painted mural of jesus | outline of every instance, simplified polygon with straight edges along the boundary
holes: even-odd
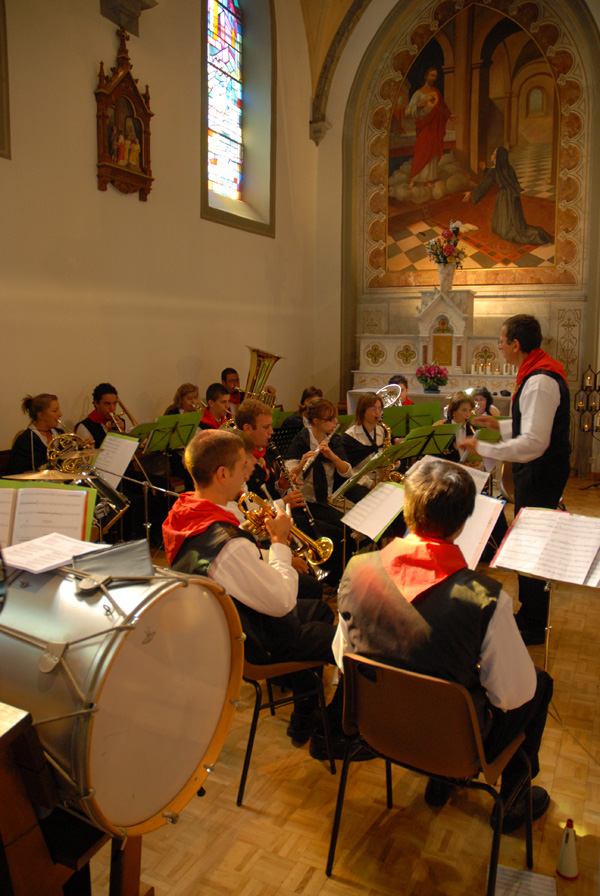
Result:
[[[417,183],[423,183],[432,188],[437,177],[438,164],[443,152],[443,143],[447,121],[455,119],[435,84],[439,74],[434,66],[426,70],[423,85],[415,91],[406,109],[405,117],[414,118],[416,129],[416,140],[409,184],[410,189]]]

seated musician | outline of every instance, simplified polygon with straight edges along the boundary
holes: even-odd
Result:
[[[220,584],[231,596],[239,613],[246,636],[245,655],[250,662],[258,664],[298,660],[321,660],[332,663],[333,613],[326,603],[316,600],[297,601],[298,577],[292,565],[288,539],[291,521],[283,511],[264,519],[271,543],[268,553],[261,553],[252,536],[240,528],[238,518],[225,508],[242,490],[246,473],[246,455],[243,442],[233,431],[207,431],[198,432],[186,448],[186,462],[195,484],[195,491],[180,496],[163,524],[164,543],[168,561],[172,568],[180,572],[205,575]],[[295,703],[288,733],[294,743],[305,743],[314,726],[315,699],[308,698]],[[305,674],[291,682],[294,691],[305,684]]]
[[[230,394],[226,387],[219,383],[213,383],[206,389],[206,402],[207,408],[204,413],[200,423],[200,428],[204,430],[211,429],[218,429],[227,420],[229,410]]]
[[[184,383],[178,387],[174,396],[173,401],[165,411],[163,415],[170,415],[188,413],[199,410],[199,391],[197,386],[191,383]]]
[[[475,406],[474,399],[464,391],[454,393],[446,409],[446,417],[433,425],[439,425],[447,423],[458,423],[461,427],[456,433],[452,442],[444,454],[445,459],[456,462],[463,462],[468,456],[468,452],[459,450],[456,443],[461,444],[465,436],[473,435],[476,431],[469,421]]]
[[[396,539],[381,551],[351,558],[337,594],[340,617],[334,648],[339,664],[344,653],[353,652],[402,668],[462,684],[472,695],[487,756],[492,760],[522,729],[526,736],[523,747],[531,763],[532,778],[539,773],[538,753],[554,682],[546,672],[535,668],[515,624],[511,599],[494,579],[468,569],[463,555],[454,542],[474,508],[475,486],[467,470],[428,456],[412,466],[405,477],[404,515],[410,531],[405,539]],[[500,783],[503,798],[515,789],[524,771],[518,754],[508,762]],[[452,790],[448,785],[430,780],[424,796],[429,805],[444,805]],[[526,819],[523,798],[504,817],[503,832],[515,831]],[[548,808],[549,796],[542,787],[533,787],[533,818],[540,818]]]
[[[61,409],[56,395],[48,393],[41,393],[33,397],[29,395],[25,396],[21,405],[23,413],[29,414],[30,422],[28,426],[15,440],[12,446],[8,462],[6,474],[11,475],[37,470],[48,462],[47,448],[53,438],[65,431],[57,427],[60,422]]]
[[[414,404],[413,401],[408,398],[408,380],[402,375],[394,375],[388,380],[388,385],[393,385],[391,384],[399,385],[401,389],[400,398],[396,405],[400,406],[409,406]]]
[[[386,433],[381,421],[383,410],[382,400],[373,392],[366,392],[361,395],[357,404],[354,422],[349,426],[342,436],[342,441],[347,458],[352,466],[352,475],[356,474],[363,465],[380,451],[385,439]],[[376,483],[377,477],[375,472],[371,472],[362,477],[357,484],[349,491],[348,496],[353,501],[361,500]]]
[[[302,393],[299,406],[297,411],[285,418],[282,424],[282,428],[293,428],[308,427],[308,420],[306,416],[306,411],[308,402],[316,398],[322,398],[323,394],[321,389],[313,386],[304,389]]]
[[[232,417],[235,418],[239,406],[244,399],[244,393],[240,391],[240,382],[238,373],[233,367],[226,367],[221,373],[221,383],[227,390],[229,394],[229,404]]]
[[[314,399],[307,408],[306,415],[310,424],[293,438],[287,452],[286,465],[291,474],[297,477],[302,495],[316,521],[322,536],[330,538],[334,544],[334,551],[330,560],[329,584],[335,587],[343,570],[343,525],[341,521],[342,514],[328,503],[328,499],[344,480],[352,476],[352,468],[346,457],[341,437],[333,432],[337,425],[337,413],[335,405],[327,399]],[[302,511],[297,507],[293,512],[294,522],[303,529]],[[302,473],[310,460],[310,466]]]
[[[199,391],[197,386],[191,383],[183,383],[176,391],[172,404],[165,410],[164,415],[172,415],[189,413],[200,410],[199,399]],[[193,491],[193,482],[183,462],[184,449],[176,449],[168,452],[171,475],[183,480],[185,491]]]
[[[473,396],[475,403],[475,416],[488,415],[488,414],[496,417],[500,417],[500,411],[493,403],[493,396],[485,386],[480,386],[473,392]]]
[[[85,419],[76,424],[75,433],[85,439],[91,439],[96,449],[100,447],[107,432],[114,431],[125,432],[125,423],[122,417],[117,416],[118,393],[116,388],[111,383],[101,383],[94,388],[92,395],[94,409]]]

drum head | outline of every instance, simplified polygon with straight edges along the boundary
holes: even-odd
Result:
[[[85,762],[87,785],[95,791],[87,811],[101,827],[138,835],[165,824],[164,812],[179,811],[199,788],[208,771],[203,766],[215,760],[225,739],[234,709],[229,701],[238,698],[243,658],[239,620],[229,597],[220,595],[213,585],[196,579],[185,586],[175,583],[137,610],[137,624],[122,640],[95,691],[96,712],[86,733],[82,728],[78,742],[79,762]]]

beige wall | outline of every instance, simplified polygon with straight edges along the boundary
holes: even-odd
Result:
[[[248,343],[284,356],[270,376],[287,408],[295,405],[300,389],[315,378],[313,340],[315,192],[317,151],[308,134],[310,78],[306,47],[298,38],[303,26],[299,0],[277,0],[278,56],[277,231],[275,240],[204,221],[200,218],[199,97],[200,22],[197,2],[166,0],[142,15],[139,38],[131,37],[128,50],[142,90],[149,84],[153,117],[151,156],[155,184],[146,204],[113,188],[98,192],[96,176],[96,107],[94,95],[100,59],[108,72],[116,57],[115,26],[100,15],[98,3],[75,0],[6,0],[9,59],[12,160],[0,160],[0,299],[2,303],[2,391],[0,395],[1,448],[8,447],[15,432],[27,422],[18,408],[23,394],[51,390],[59,395],[65,421],[71,423],[88,413],[91,388],[102,380],[114,381],[131,412],[142,421],[162,412],[179,384],[190,379],[204,389],[226,365],[236,366],[245,380],[249,362]]]

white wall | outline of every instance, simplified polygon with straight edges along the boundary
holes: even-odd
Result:
[[[96,104],[94,95],[100,59],[108,73],[117,53],[116,27],[100,15],[97,0],[6,0],[11,118],[11,160],[0,159],[0,296],[3,327],[0,449],[8,447],[15,432],[27,423],[18,406],[25,393],[57,392],[66,422],[71,423],[88,413],[91,388],[105,379],[113,382],[136,419],[150,419],[165,408],[180,382],[192,380],[202,389],[217,379],[223,366],[235,365],[244,381],[249,363],[248,343],[283,356],[270,377],[286,407],[294,407],[302,387],[315,378],[312,331],[316,173],[316,149],[308,137],[310,78],[299,0],[276,0],[278,43],[277,238],[261,237],[200,219],[200,201],[199,112],[200,4],[189,0],[166,0],[140,17],[140,38],[131,37],[127,46],[142,92],[148,82],[153,113],[151,159],[155,183],[146,204],[109,186],[107,192],[98,192],[96,174]]]

